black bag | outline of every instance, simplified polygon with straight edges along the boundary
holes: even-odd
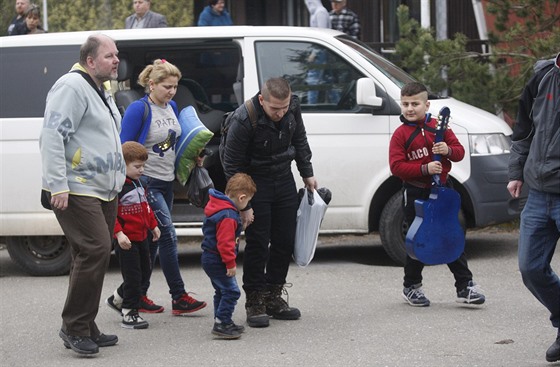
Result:
[[[201,208],[205,206],[209,200],[209,194],[208,192],[210,188],[214,188],[214,185],[211,179],[207,170],[203,167],[196,165],[193,169],[186,184],[187,192],[187,197],[191,204]]]
[[[52,210],[52,207],[50,202],[51,196],[49,192],[43,189],[41,191],[41,204],[44,208],[48,210]]]
[[[220,131],[221,136],[220,138],[219,153],[220,161],[223,162],[224,150],[225,150],[227,135],[230,125],[231,121],[231,117],[235,111],[225,113],[222,121]],[[257,112],[251,99],[245,101],[244,105],[247,110],[249,117],[253,130],[257,127],[257,121],[258,117]]]

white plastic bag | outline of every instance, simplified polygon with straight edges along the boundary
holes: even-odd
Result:
[[[316,248],[320,225],[327,209],[327,205],[315,189],[312,193],[306,188],[297,213],[297,219],[295,243],[293,257],[296,264],[301,267],[307,266],[313,258]]]

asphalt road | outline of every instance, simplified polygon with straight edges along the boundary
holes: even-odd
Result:
[[[102,302],[97,320],[101,331],[119,335],[119,345],[101,349],[97,357],[82,357],[64,348],[57,334],[60,326],[60,314],[66,295],[67,277],[29,277],[15,266],[4,249],[0,251],[0,313],[1,329],[0,365],[13,367],[22,366],[185,366],[492,366],[560,366],[545,362],[544,353],[556,335],[548,320],[548,313],[523,286],[517,266],[517,232],[485,230],[468,233],[466,248],[471,269],[487,295],[487,303],[480,308],[466,307],[456,304],[452,275],[446,266],[427,267],[424,272],[424,289],[433,304],[427,308],[411,308],[401,298],[402,268],[395,266],[384,252],[377,235],[321,238],[314,260],[307,268],[292,265],[288,280],[291,284],[289,303],[302,311],[302,319],[297,321],[272,320],[269,329],[248,329],[240,340],[215,340],[210,333],[213,322],[211,308],[213,290],[200,265],[200,250],[197,243],[182,244],[179,251],[182,273],[189,291],[196,292],[196,298],[206,300],[210,306],[191,316],[171,316],[170,300],[161,270],[155,269],[150,296],[167,308],[163,314],[145,315],[151,326],[145,330],[125,330],[120,327],[120,318]],[[117,264],[113,258],[103,288],[104,297],[109,296],[122,279]],[[244,323],[244,294],[235,310],[234,321]],[[560,269],[560,253],[553,260],[556,270]]]

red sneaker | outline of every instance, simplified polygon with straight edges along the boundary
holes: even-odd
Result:
[[[138,310],[139,312],[148,313],[160,313],[164,311],[164,307],[156,304],[150,299],[147,296],[143,295],[140,299],[140,306]]]
[[[191,313],[199,310],[207,306],[206,302],[196,300],[187,294],[189,293],[184,293],[179,300],[173,300],[172,305],[172,315],[180,315],[186,313]]]

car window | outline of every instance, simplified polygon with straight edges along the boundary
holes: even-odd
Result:
[[[328,49],[320,45],[307,42],[286,42],[263,41],[255,43],[255,48],[259,81],[261,86],[268,78],[280,76],[286,78],[290,83],[293,93],[300,97],[302,111],[327,111],[354,110],[358,108],[355,97],[355,88],[356,80],[364,76],[345,60]]]

